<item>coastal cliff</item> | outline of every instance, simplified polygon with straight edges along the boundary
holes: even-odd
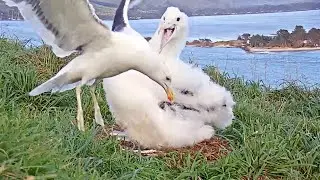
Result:
[[[255,34],[257,35],[250,35],[249,33],[245,33],[237,38],[237,40],[221,41],[214,42],[210,39],[200,39],[191,41],[191,42],[187,41],[186,44],[188,46],[203,47],[213,47],[236,48],[240,48],[250,53],[259,52],[272,52],[295,51],[307,51],[320,50],[320,29],[315,28],[311,28],[308,32],[301,26],[297,25],[291,33],[284,29],[281,29],[276,32],[276,34],[269,36],[261,35]]]

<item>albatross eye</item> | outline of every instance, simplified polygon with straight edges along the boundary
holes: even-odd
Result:
[[[180,21],[180,17],[179,18],[178,16],[177,21]]]
[[[171,78],[170,77],[166,77],[166,80],[170,82],[171,82]]]
[[[163,17],[163,20],[165,20],[165,17]]]

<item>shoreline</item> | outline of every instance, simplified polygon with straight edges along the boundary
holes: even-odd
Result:
[[[320,47],[309,47],[293,48],[258,48],[246,47],[241,49],[245,50],[247,52],[251,53],[268,52],[291,52],[308,51],[319,51],[320,49]]]
[[[272,52],[289,52],[308,51],[319,51],[320,47],[302,47],[298,48],[284,47],[263,47],[261,48],[251,47],[244,43],[246,42],[240,40],[220,41],[214,42],[208,39],[209,40],[198,39],[200,40],[195,40],[191,42],[187,42],[186,45],[187,46],[199,47],[204,48],[239,48],[243,50],[248,53],[253,53]]]

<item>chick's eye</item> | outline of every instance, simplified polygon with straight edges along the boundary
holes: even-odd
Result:
[[[226,107],[228,105],[224,104],[223,107]]]
[[[177,21],[180,21],[180,17],[179,18],[178,16]]]

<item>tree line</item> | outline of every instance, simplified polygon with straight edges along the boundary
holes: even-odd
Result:
[[[290,33],[288,30],[282,29],[278,30],[274,36],[266,36],[257,34],[255,35],[251,35],[248,33],[246,33],[238,37],[238,40],[242,40],[252,47],[289,47],[293,48],[310,47],[320,47],[320,29],[314,28],[311,29],[307,32],[302,25],[297,25],[294,30]]]

